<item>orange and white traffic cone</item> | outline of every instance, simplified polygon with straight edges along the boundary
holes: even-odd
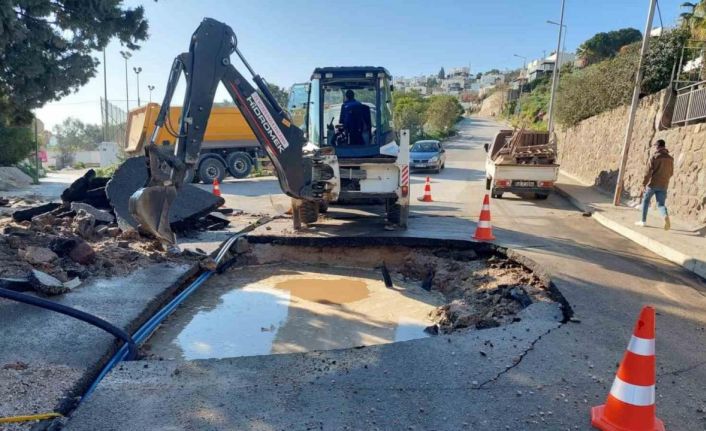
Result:
[[[490,207],[488,194],[486,194],[484,198],[483,203],[476,230],[473,236],[474,239],[484,241],[489,241],[496,240],[492,232],[491,219]]]
[[[418,198],[419,201],[426,202],[433,202],[433,200],[431,194],[431,186],[430,177],[426,177],[426,180],[424,188],[424,194],[423,196]]]
[[[220,186],[219,182],[217,178],[214,178],[213,183],[212,189],[212,193],[214,196],[221,197]]]
[[[636,324],[634,331],[622,360],[609,394],[604,405],[593,407],[591,411],[591,423],[595,428],[605,431],[664,431],[665,427],[662,421],[655,416],[655,393],[656,371],[655,346],[655,309],[646,305],[642,310]]]

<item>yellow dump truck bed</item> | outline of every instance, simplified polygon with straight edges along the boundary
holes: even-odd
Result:
[[[233,106],[216,107],[212,109],[201,149],[243,147],[255,147],[259,145],[254,135],[237,107]],[[155,127],[154,123],[160,109],[160,105],[156,103],[150,103],[144,106],[131,110],[128,115],[126,133],[126,152],[131,155],[139,155],[143,154],[144,145],[149,139]],[[182,107],[171,107],[168,120],[174,131],[178,133],[179,121]],[[175,137],[164,127],[160,130],[155,142],[161,144],[166,141],[171,145],[175,145]]]

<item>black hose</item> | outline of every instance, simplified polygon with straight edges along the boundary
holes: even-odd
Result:
[[[0,297],[31,305],[57,312],[72,317],[90,324],[106,331],[125,342],[128,348],[128,360],[134,359],[137,355],[137,348],[135,343],[131,336],[121,329],[100,318],[82,311],[52,301],[2,288],[0,288]]]

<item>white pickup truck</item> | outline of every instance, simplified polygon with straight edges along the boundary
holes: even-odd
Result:
[[[559,165],[555,163],[556,150],[554,145],[550,143],[546,132],[527,132],[523,130],[516,132],[509,130],[501,130],[496,136],[493,143],[484,145],[487,154],[486,161],[486,189],[491,191],[492,198],[502,198],[504,192],[509,192],[522,195],[532,194],[538,199],[546,199],[554,189],[554,184],[558,176]]]

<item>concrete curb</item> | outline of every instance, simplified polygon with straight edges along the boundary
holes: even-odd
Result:
[[[702,278],[706,279],[706,262],[701,261],[693,256],[687,255],[667,245],[653,239],[641,233],[636,230],[625,226],[605,216],[589,204],[585,204],[577,199],[564,189],[562,189],[560,184],[555,184],[555,190],[558,194],[566,199],[575,207],[584,212],[591,213],[594,220],[609,229],[627,238],[641,246],[668,260],[681,266]]]

